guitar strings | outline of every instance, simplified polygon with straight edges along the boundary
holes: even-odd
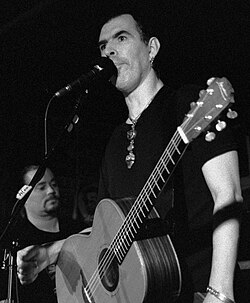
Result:
[[[151,174],[148,180],[144,186],[136,200],[142,201],[138,203],[135,202],[129,212],[127,217],[115,236],[113,241],[111,242],[107,252],[101,260],[99,266],[95,271],[92,276],[85,288],[92,290],[91,295],[95,292],[98,286],[99,282],[98,277],[103,278],[105,271],[105,269],[109,267],[118,251],[119,254],[119,249],[123,248],[125,242],[125,253],[126,251],[126,245],[131,245],[126,238],[128,235],[128,228],[134,238],[132,229],[129,226],[131,225],[133,228],[133,223],[138,221],[137,220],[141,220],[138,214],[144,205],[148,211],[148,208],[145,203],[145,199],[149,199],[150,204],[153,205],[149,197],[151,193],[155,195],[152,189],[153,189],[152,185],[157,185],[157,181],[161,178],[165,182],[161,175],[164,170],[168,171],[167,166],[168,162],[172,160],[171,155],[174,151],[178,151],[180,153],[177,147],[181,140],[180,136],[178,132],[176,132],[173,137],[163,154],[155,168]],[[165,157],[168,161],[164,160]],[[141,214],[145,217],[144,213]],[[133,230],[137,232],[135,228]],[[171,143],[176,143],[172,145]],[[129,238],[130,242],[132,240]],[[177,135],[178,137],[176,141]]]

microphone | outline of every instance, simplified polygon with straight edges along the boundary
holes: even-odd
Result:
[[[94,66],[88,73],[84,74],[81,76],[76,80],[69,84],[65,87],[56,92],[55,95],[56,97],[60,97],[74,90],[78,90],[82,88],[87,88],[90,83],[98,79],[101,79],[108,80],[113,76],[117,74],[117,70],[112,60],[107,57],[101,57],[94,61]]]

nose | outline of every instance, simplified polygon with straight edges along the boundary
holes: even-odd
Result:
[[[114,45],[114,43],[113,45],[110,41],[108,44],[107,42],[104,52],[105,56],[110,57],[115,56],[117,53],[117,51]]]
[[[48,185],[47,192],[47,194],[50,194],[55,193],[55,187],[54,189],[53,185]]]

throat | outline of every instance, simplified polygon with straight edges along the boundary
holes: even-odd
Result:
[[[59,222],[57,217],[43,218],[31,216],[28,215],[28,219],[34,226],[40,230],[44,231],[51,232],[55,233],[60,231],[59,226]]]

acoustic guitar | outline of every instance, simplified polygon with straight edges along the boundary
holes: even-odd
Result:
[[[114,201],[110,199],[104,199],[100,201],[96,209],[91,234],[79,234],[70,236],[65,242],[60,252],[56,268],[56,284],[58,303],[150,303],[174,302],[180,294],[182,281],[180,265],[175,249],[167,232],[152,234],[149,227],[151,222],[156,222],[160,219],[154,207],[154,203],[162,189],[169,179],[189,143],[197,137],[215,121],[229,105],[234,102],[232,86],[226,78],[217,78],[209,85],[205,93],[195,104],[186,116],[181,126],[179,126],[140,193],[135,200],[127,198]],[[233,117],[235,112],[231,111],[227,115]],[[220,124],[221,131],[225,124]]]

